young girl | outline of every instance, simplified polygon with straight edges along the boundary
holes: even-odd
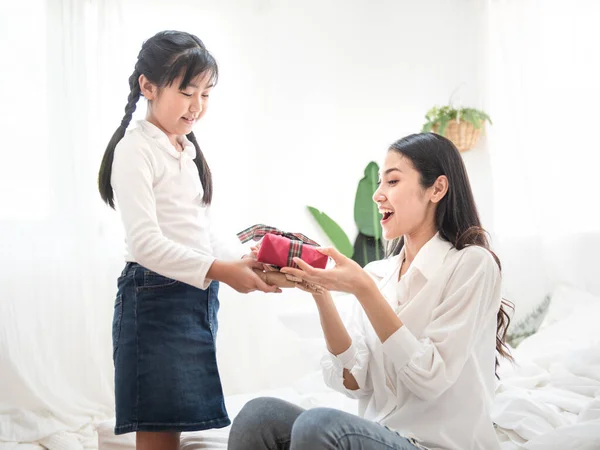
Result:
[[[197,37],[183,32],[163,31],[143,43],[133,74],[129,78],[130,92],[122,121],[108,145],[99,171],[99,188],[102,199],[114,209],[116,197],[126,234],[126,265],[119,279],[113,322],[113,346],[115,370],[116,434],[136,431],[137,449],[178,449],[180,432],[223,427],[230,424],[225,407],[215,354],[219,280],[241,292],[259,291],[276,292],[278,287],[268,285],[253,271],[263,268],[252,256],[242,259],[243,248],[233,235],[230,242],[219,238],[211,224],[209,207],[213,190],[210,170],[192,131],[193,126],[206,112],[209,94],[217,80],[218,71],[216,61]],[[148,100],[146,119],[125,134],[140,95]]]
[[[388,152],[381,173],[381,183],[373,198],[383,216],[382,225],[384,238],[392,241],[390,259],[368,265],[365,270],[333,249],[322,249],[337,262],[333,269],[314,269],[299,259],[295,260],[300,269],[284,268],[283,272],[323,287],[325,292],[313,294],[319,313],[329,353],[321,360],[325,381],[330,387],[359,400],[359,417],[329,408],[303,409],[277,399],[261,398],[250,401],[235,419],[230,434],[229,449],[284,449],[301,450],[324,449],[412,449],[494,450],[499,448],[490,414],[495,385],[496,352],[507,357],[504,337],[508,321],[501,297],[500,263],[492,252],[480,223],[464,164],[458,151],[450,141],[436,134],[427,133],[409,136],[394,143]],[[328,289],[354,294],[358,301],[348,328],[342,321]]]

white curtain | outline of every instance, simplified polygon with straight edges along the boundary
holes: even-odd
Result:
[[[593,0],[490,0],[487,4],[487,109],[495,123],[488,129],[487,141],[491,156],[492,177],[494,188],[494,229],[498,248],[506,264],[505,283],[508,287],[507,296],[517,302],[517,318],[525,315],[542,300],[559,283],[568,283],[596,293],[600,292],[597,255],[600,251],[600,210],[597,195],[597,180],[600,158],[600,142],[597,135],[600,98],[600,63],[597,46],[600,41],[600,3]]]
[[[94,439],[90,424],[112,416],[112,357],[109,346],[114,276],[118,262],[103,236],[103,212],[94,189],[99,152],[89,147],[105,130],[100,125],[108,91],[102,88],[111,80],[108,49],[114,50],[119,39],[119,0],[3,2],[1,16],[2,48],[8,50],[9,56],[3,57],[0,84],[3,90],[2,127],[4,161],[1,167],[2,209],[0,213],[0,246],[2,254],[2,280],[0,284],[0,441],[37,441],[59,431],[74,431]]]

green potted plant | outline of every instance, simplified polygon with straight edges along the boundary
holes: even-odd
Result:
[[[435,106],[428,111],[425,117],[426,121],[422,129],[423,133],[432,131],[448,138],[455,144],[459,151],[464,152],[474,147],[477,143],[486,121],[492,124],[490,117],[484,112],[480,110],[472,108],[455,108],[452,106],[445,106],[439,107]]]
[[[358,229],[358,233],[353,246],[348,236],[338,224],[326,214],[311,206],[307,207],[314,218],[321,227],[335,248],[347,257],[351,258],[363,267],[370,262],[384,258],[383,242],[382,244],[381,216],[375,203],[372,198],[377,186],[379,166],[374,162],[370,162],[365,168],[363,178],[359,181],[355,197],[354,210],[354,218]]]

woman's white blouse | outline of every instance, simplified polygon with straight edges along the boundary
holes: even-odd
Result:
[[[490,415],[495,387],[495,353],[497,317],[501,302],[501,278],[499,268],[489,251],[473,245],[459,251],[437,234],[419,251],[408,271],[398,280],[399,267],[405,251],[390,259],[369,264],[365,269],[376,281],[381,291],[404,325],[382,344],[363,310],[354,297],[347,299],[356,303],[347,324],[352,340],[351,348],[339,355],[328,354],[321,360],[325,382],[334,389],[359,400],[359,415],[380,423],[407,437],[415,438],[420,444],[429,449],[478,450],[500,449]],[[359,390],[347,390],[343,384],[343,368],[348,369],[358,382]]]

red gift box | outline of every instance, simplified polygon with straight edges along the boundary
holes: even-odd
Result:
[[[291,261],[294,256],[300,257],[304,261],[313,267],[324,269],[328,260],[328,256],[318,252],[314,246],[299,241],[295,241],[283,236],[272,234],[266,234],[263,239],[257,256],[257,260],[262,263],[283,267],[287,266],[296,267],[298,266]]]

